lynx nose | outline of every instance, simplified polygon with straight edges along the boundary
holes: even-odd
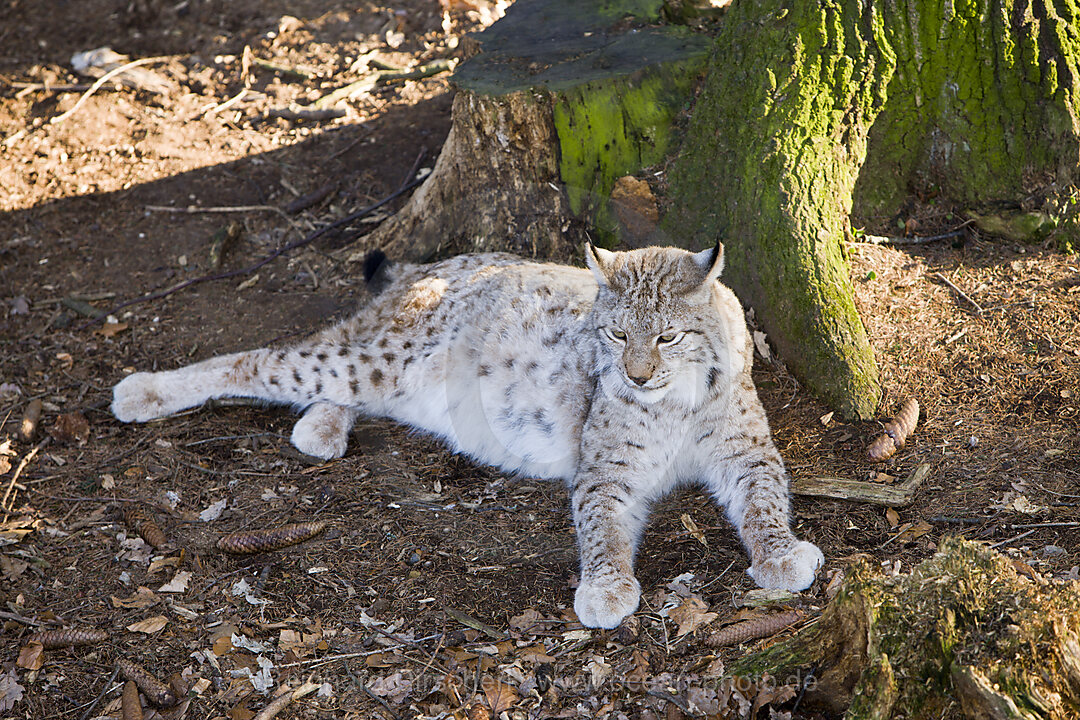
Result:
[[[628,375],[629,379],[637,385],[642,386],[651,378],[644,376],[638,376]]]

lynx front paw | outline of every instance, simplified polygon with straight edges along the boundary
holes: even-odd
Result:
[[[795,592],[803,591],[812,584],[817,570],[823,565],[823,556],[820,550],[811,543],[803,541],[797,543],[789,552],[781,556],[770,558],[749,568],[747,572],[761,588],[783,589]]]
[[[583,579],[576,592],[574,608],[580,622],[587,627],[611,629],[619,626],[623,619],[633,613],[638,607],[640,599],[640,585],[634,577],[624,577],[605,581],[590,581]]]
[[[348,438],[355,416],[354,411],[349,408],[326,403],[321,403],[311,406],[296,423],[291,436],[291,442],[298,450],[308,455],[326,460],[342,457],[346,451]]]
[[[176,405],[167,389],[163,387],[156,373],[136,373],[127,377],[114,387],[111,410],[116,418],[123,422],[144,422],[169,415],[180,410],[185,409],[183,405]]]

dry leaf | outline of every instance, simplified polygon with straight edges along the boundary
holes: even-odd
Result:
[[[152,560],[147,570],[147,575],[151,575],[158,571],[163,569],[179,567],[181,563],[181,558],[178,556],[171,556],[167,557],[160,557]]]
[[[182,593],[186,591],[189,582],[192,575],[191,571],[178,571],[171,581],[159,587],[158,592],[171,593]]]
[[[896,537],[896,542],[902,545],[912,541],[929,533],[933,530],[933,526],[924,520],[920,520],[917,524],[908,523],[903,526],[900,532]]]
[[[594,655],[590,659],[584,666],[584,670],[589,674],[591,687],[595,689],[600,687],[604,682],[608,678],[612,675],[613,669],[602,656]]]
[[[158,632],[164,628],[168,622],[167,616],[161,615],[156,615],[128,625],[126,629],[133,632],[141,632],[147,634],[153,634]]]
[[[514,688],[503,682],[497,681],[494,683],[488,683],[484,685],[485,694],[493,716],[497,717],[501,713],[513,707],[520,699]]]
[[[118,608],[143,609],[151,606],[159,602],[159,599],[153,591],[144,586],[139,586],[135,594],[128,598],[123,599],[112,596],[111,601],[113,607]]]
[[[43,666],[44,660],[44,646],[39,643],[33,642],[26,645],[21,648],[16,663],[17,667],[29,670],[38,670]]]
[[[86,418],[79,412],[60,414],[49,431],[50,435],[59,442],[65,444],[76,444],[80,446],[84,445],[90,437],[90,425]]]
[[[715,613],[709,612],[707,604],[697,596],[692,596],[683,600],[680,606],[670,610],[668,617],[679,626],[677,636],[681,636],[692,632],[698,628],[711,622],[719,616]]]
[[[689,514],[685,513],[680,516],[681,522],[688,532],[700,543],[707,548],[708,544],[704,534],[696,524]]]
[[[753,341],[756,349],[763,360],[768,361],[771,359],[771,350],[767,342],[767,337],[766,333],[755,330],[753,332]]]
[[[392,705],[401,705],[413,687],[411,681],[402,670],[385,677],[378,677],[366,687],[373,694],[388,701]]]
[[[23,574],[29,566],[30,563],[4,555],[0,557],[0,566],[4,579],[11,580],[15,580]]]
[[[18,677],[14,668],[0,676],[0,712],[6,712],[12,708],[15,703],[22,699],[24,689],[18,682]]]
[[[111,338],[128,329],[129,325],[124,322],[106,322],[94,332],[96,332],[107,338]]]
[[[199,519],[204,522],[211,522],[219,519],[221,515],[227,506],[228,500],[224,498],[212,504],[199,514]]]

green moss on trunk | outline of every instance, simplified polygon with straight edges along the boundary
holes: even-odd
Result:
[[[522,92],[537,92],[550,107],[558,141],[559,172],[573,214],[595,230],[593,240],[611,247],[619,240],[619,227],[608,202],[616,179],[661,161],[672,146],[674,116],[686,105],[708,53],[710,42],[679,27],[629,27],[615,22],[629,15],[644,20],[657,20],[663,3],[659,0],[630,0],[584,3],[573,0],[516,3],[503,19],[478,36],[483,52],[464,65],[454,79],[462,89],[488,97],[503,97]]]
[[[894,214],[912,189],[944,193],[970,207],[1001,201],[1018,202],[1039,188],[1051,193],[1076,181],[1080,146],[1080,35],[1076,22],[1080,8],[1072,2],[1053,4],[1046,0],[975,0],[934,4],[911,0],[825,0],[813,4],[791,0],[735,1],[724,23],[680,158],[671,173],[673,204],[665,229],[686,246],[699,249],[721,238],[729,247],[729,281],[744,301],[753,306],[787,363],[809,387],[849,416],[868,416],[878,399],[877,374],[864,329],[856,313],[842,249],[853,213],[858,218]]]
[[[560,144],[560,175],[565,186],[571,209],[579,217],[591,218],[596,231],[595,240],[603,246],[613,247],[619,236],[620,226],[610,206],[609,199],[616,180],[623,176],[660,162],[671,148],[674,117],[690,96],[692,85],[704,58],[702,54],[624,77],[585,84],[559,93],[554,105],[554,121]]]
[[[737,3],[727,17],[680,156],[672,174],[673,209],[666,219],[666,230],[686,246],[697,248],[721,238],[729,251],[726,278],[744,302],[751,305],[787,363],[804,382],[848,417],[872,417],[880,395],[877,370],[865,331],[855,308],[842,245],[846,235],[853,187],[865,153],[865,134],[884,101],[885,78],[890,74],[889,57],[873,50],[873,39],[883,33],[880,15],[859,15],[857,2],[806,3],[766,0],[761,3]]]
[[[879,3],[885,22],[883,40],[896,56],[896,70],[888,84],[888,101],[870,132],[868,157],[855,192],[855,212],[861,219],[894,214],[913,189],[923,194],[941,193],[974,209],[993,201],[1018,201],[1045,180],[1073,180],[1080,151],[1077,114],[1080,35],[1075,24],[1077,7],[1070,3],[1056,5],[1046,0],[975,0],[963,3],[920,3],[892,7]]]

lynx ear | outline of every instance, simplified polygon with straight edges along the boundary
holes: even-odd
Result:
[[[613,252],[604,249],[595,247],[591,243],[585,242],[585,258],[588,268],[592,271],[598,282],[602,286],[607,286],[609,283],[608,278],[612,265],[615,256]]]
[[[692,255],[693,262],[705,273],[702,283],[707,285],[718,279],[724,267],[724,252],[723,245],[718,241],[714,247]]]

